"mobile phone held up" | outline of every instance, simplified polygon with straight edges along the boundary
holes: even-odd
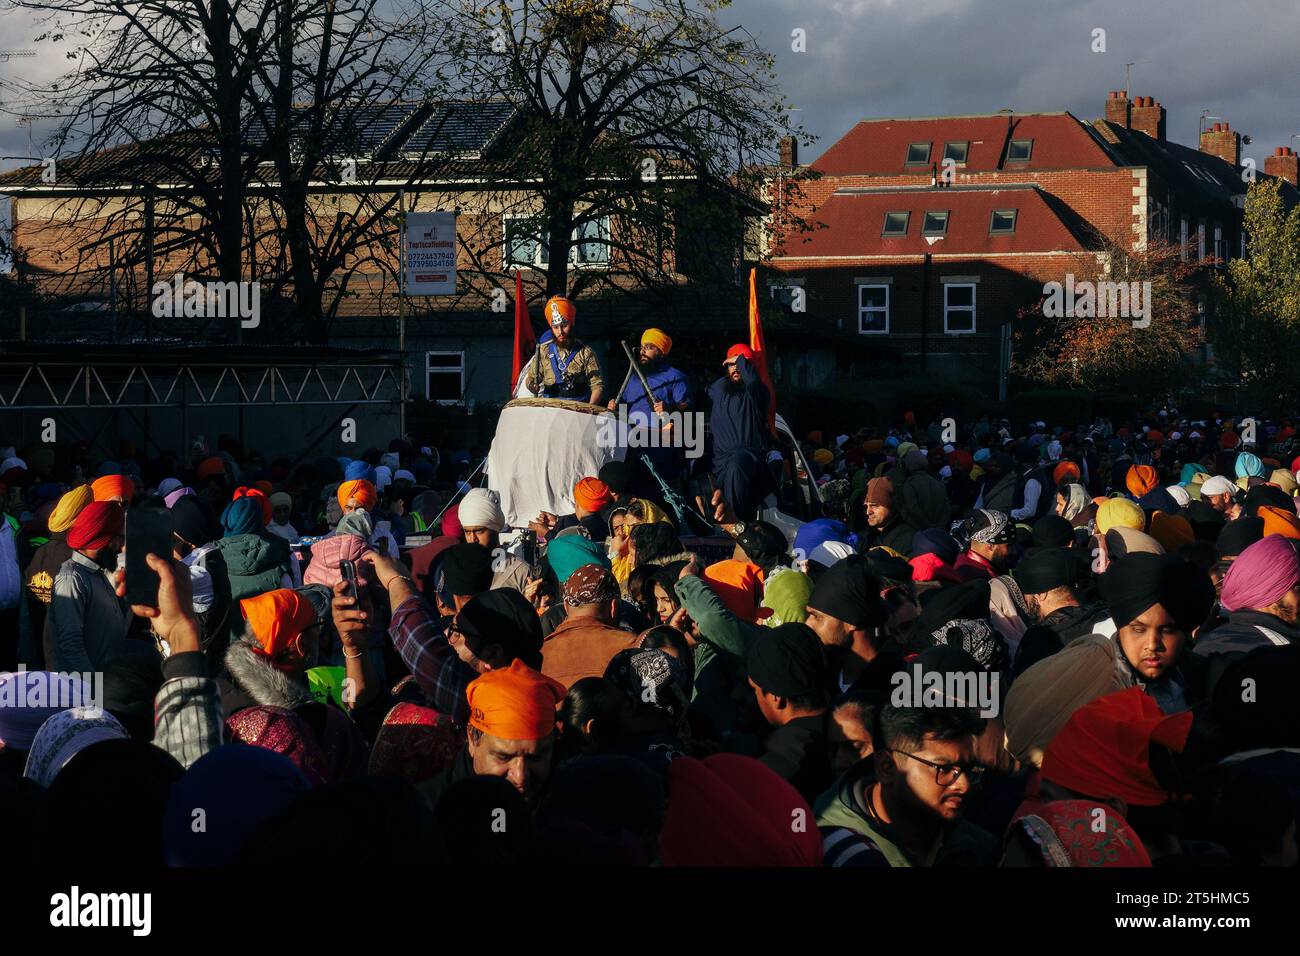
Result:
[[[151,553],[165,560],[170,560],[173,552],[173,523],[172,514],[161,497],[150,497],[132,506],[127,512],[125,522],[125,572],[126,600],[129,605],[157,606],[160,580],[158,574],[148,566],[147,555]]]
[[[339,563],[340,571],[346,584],[345,595],[350,598],[355,602],[359,600],[358,583],[358,577],[355,562],[349,559],[341,559]]]

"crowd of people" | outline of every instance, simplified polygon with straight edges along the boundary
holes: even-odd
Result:
[[[0,804],[11,859],[107,860],[112,853],[172,866],[278,863],[315,858],[327,833],[331,862],[521,865],[942,866],[1296,866],[1300,770],[1300,526],[1295,428],[1288,421],[1239,424],[1219,414],[1192,421],[1171,408],[1123,421],[1058,424],[983,419],[952,433],[911,419],[836,435],[811,431],[802,442],[819,513],[791,534],[758,516],[763,494],[790,482],[796,462],[771,470],[765,429],[770,400],[741,345],[727,354],[713,400],[712,536],[682,526],[680,508],[621,460],[570,478],[575,509],[510,528],[497,495],[476,481],[468,452],[399,438],[359,456],[295,464],[242,449],[236,440],[152,456],[124,444],[114,460],[91,461],[84,446],[38,446],[0,451]],[[165,509],[174,529],[171,552],[146,559],[159,584],[155,603],[128,605],[123,553],[133,509]],[[664,365],[632,398],[657,411],[687,406],[677,375]],[[666,357],[672,340],[651,329],[642,356]]]

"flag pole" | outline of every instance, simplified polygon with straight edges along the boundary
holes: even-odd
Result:
[[[398,406],[399,428],[399,439],[406,440],[406,386],[407,380],[405,346],[405,295],[406,273],[406,225],[405,192],[404,188],[398,192],[399,208],[399,276],[399,287],[398,292],[399,302],[397,326],[399,359],[398,378],[399,402]]]

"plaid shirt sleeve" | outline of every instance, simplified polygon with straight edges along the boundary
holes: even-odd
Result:
[[[392,614],[389,632],[394,647],[414,676],[432,707],[439,712],[450,715],[458,724],[467,723],[469,715],[466,687],[478,674],[459,658],[447,639],[439,621],[425,599],[415,594],[401,603]]]
[[[220,697],[216,682],[206,675],[206,657],[200,652],[188,652],[170,656],[162,665],[165,681],[155,697],[155,719],[154,744],[172,755],[183,767],[187,768],[208,752],[223,744],[223,718]]]

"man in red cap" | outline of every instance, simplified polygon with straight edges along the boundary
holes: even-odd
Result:
[[[737,344],[728,349],[724,363],[724,374],[709,387],[708,393],[711,403],[710,427],[713,443],[713,470],[725,500],[734,514],[743,521],[754,518],[761,501],[771,490],[771,481],[765,466],[769,446],[768,409],[771,397],[753,365],[754,353],[747,345]]]
[[[50,666],[55,670],[69,672],[100,672],[115,658],[132,653],[153,651],[150,642],[126,640],[133,620],[130,610],[116,594],[115,575],[118,555],[124,546],[124,509],[118,501],[92,501],[78,515],[67,535],[67,543],[73,552],[57,573],[47,624],[55,656]]]

